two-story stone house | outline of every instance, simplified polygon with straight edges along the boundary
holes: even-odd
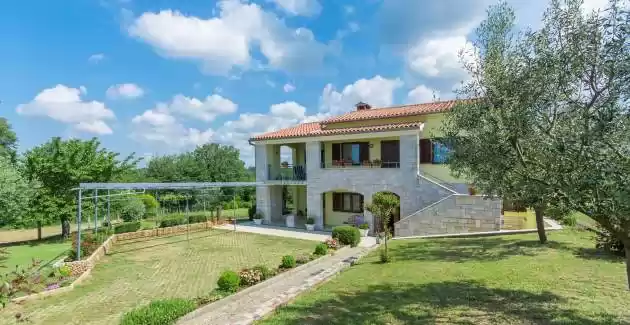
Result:
[[[375,193],[385,191],[393,193],[400,198],[400,209],[390,221],[395,236],[408,236],[428,234],[498,230],[500,226],[501,203],[469,194],[467,181],[451,176],[448,167],[444,164],[448,149],[434,139],[441,137],[440,128],[445,114],[455,105],[456,101],[437,102],[384,108],[373,108],[364,103],[357,104],[354,111],[319,122],[306,123],[253,137],[249,142],[255,146],[256,180],[265,184],[256,188],[257,209],[264,215],[264,222],[270,224],[284,224],[284,214],[290,213],[302,217],[297,222],[303,224],[307,216],[314,218],[317,229],[327,229],[357,220],[367,222],[373,232],[380,224],[364,207]],[[290,147],[292,152],[292,165],[281,162],[280,146]],[[284,193],[291,193],[292,205],[288,212]]]

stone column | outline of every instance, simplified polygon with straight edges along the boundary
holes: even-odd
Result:
[[[270,223],[271,219],[272,211],[270,191],[270,186],[256,186],[256,209],[262,213],[266,224]]]
[[[256,181],[266,181],[268,178],[268,167],[267,145],[263,144],[255,144],[255,157],[256,177]]]
[[[315,228],[318,230],[323,230],[324,226],[324,213],[322,208],[323,204],[322,199],[322,193],[314,190],[309,187],[307,190],[307,205],[308,217],[313,217],[315,220]]]
[[[307,185],[306,193],[307,199],[307,217],[313,217],[315,220],[315,228],[319,230],[323,230],[324,224],[324,212],[321,205],[323,205],[321,192],[316,184],[318,184],[318,180],[321,173],[321,142],[318,141],[306,142],[306,157]]]
[[[409,176],[415,177],[419,170],[419,133],[412,134],[404,135],[400,136],[400,168],[405,172],[414,172]]]

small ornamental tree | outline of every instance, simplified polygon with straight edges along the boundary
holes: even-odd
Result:
[[[371,204],[366,205],[366,210],[372,213],[373,216],[382,220],[382,225],[385,234],[384,239],[384,254],[388,257],[388,249],[387,240],[389,236],[390,232],[389,225],[389,221],[395,211],[399,208],[400,204],[400,200],[397,196],[391,193],[385,192],[380,192],[373,195]]]

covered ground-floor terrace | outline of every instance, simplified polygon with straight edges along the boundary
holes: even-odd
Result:
[[[257,189],[257,210],[263,213],[265,225],[295,228],[304,228],[308,218],[313,218],[317,230],[329,231],[336,226],[345,225],[353,225],[358,226],[363,223],[368,223],[372,231],[382,231],[382,222],[374,219],[372,215],[365,209],[365,205],[370,202],[371,196],[367,197],[363,193],[345,189],[335,189],[318,193],[309,193],[306,185],[300,184],[296,185],[270,185]],[[393,231],[393,224],[400,219],[400,208],[389,220],[389,230]],[[391,193],[398,197],[397,193]]]

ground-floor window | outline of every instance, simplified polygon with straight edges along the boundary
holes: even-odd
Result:
[[[351,193],[345,192],[341,193],[337,192],[333,192],[333,211],[340,212],[363,213],[363,195],[356,193]]]

